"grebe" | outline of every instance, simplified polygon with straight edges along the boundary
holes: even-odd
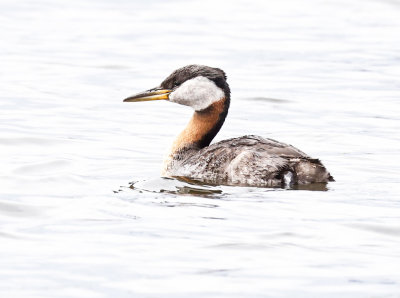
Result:
[[[252,135],[244,136],[221,141],[212,145],[209,145],[224,123],[230,103],[230,88],[226,81],[227,77],[222,69],[199,65],[189,65],[176,70],[163,81],[160,86],[126,98],[123,102],[135,102],[157,100],[166,100],[191,107],[195,110],[192,118],[186,127],[175,140],[169,154],[164,162],[163,176],[174,177],[183,177],[208,183],[217,184],[268,187],[285,187],[297,184],[324,183],[335,181],[320,161],[310,157],[293,146],[270,139]]]

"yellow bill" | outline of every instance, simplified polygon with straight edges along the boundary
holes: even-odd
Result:
[[[168,100],[169,98],[169,94],[173,91],[169,89],[154,88],[156,89],[151,89],[137,94],[129,97],[123,100],[125,102],[139,102],[143,101],[162,100]]]

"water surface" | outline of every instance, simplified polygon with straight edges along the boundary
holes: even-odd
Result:
[[[2,0],[0,4],[1,71],[0,108],[0,297],[395,297],[400,297],[400,206],[399,202],[400,182],[400,82],[400,4],[396,1],[269,1],[220,3],[213,1],[25,1]],[[232,92],[232,103],[228,118],[216,140],[254,133],[289,143],[322,160],[336,180],[323,191],[198,186],[159,178],[163,156],[173,138],[190,118],[190,109],[166,102],[122,103],[124,97],[158,85],[173,69],[193,63],[220,67],[226,71]]]

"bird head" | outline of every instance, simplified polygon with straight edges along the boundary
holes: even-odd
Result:
[[[191,107],[197,111],[202,111],[214,103],[224,98],[229,99],[230,94],[230,90],[226,80],[226,76],[224,71],[218,68],[213,68],[208,66],[198,65],[189,65],[178,69],[171,73],[159,86],[126,98],[123,102],[133,102],[159,100],[166,100]]]

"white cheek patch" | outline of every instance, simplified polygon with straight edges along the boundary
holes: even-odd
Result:
[[[214,82],[203,76],[199,76],[185,82],[181,85],[173,92],[169,95],[169,100],[176,103],[189,106],[198,111],[203,110],[215,102],[219,101],[225,96],[223,90],[217,86]]]

